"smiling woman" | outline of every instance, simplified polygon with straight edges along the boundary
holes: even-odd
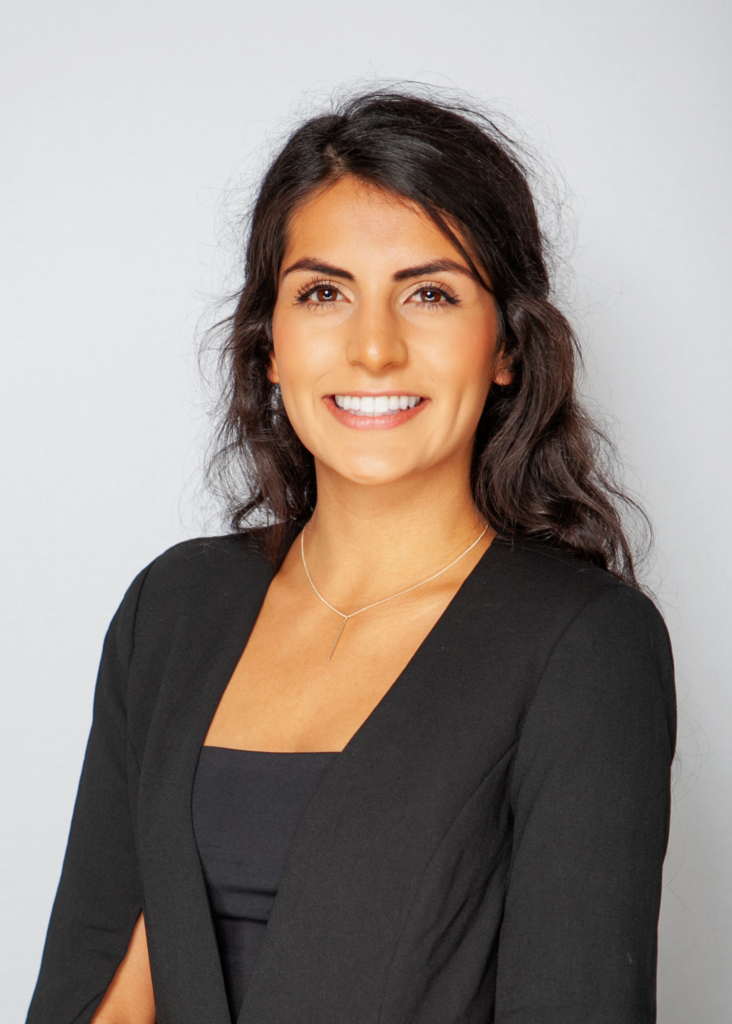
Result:
[[[272,326],[274,343],[268,380],[280,385],[288,419],[301,443],[319,465],[320,484],[339,478],[382,485],[411,480],[424,471],[450,473],[455,485],[465,489],[476,431],[491,382],[507,384],[512,376],[499,355],[498,320],[492,293],[478,280],[450,240],[419,207],[347,175],[306,202],[292,219]],[[393,396],[397,408],[390,414],[388,404]],[[305,255],[327,253],[325,261]]]
[[[673,675],[667,633],[656,609],[638,588],[620,511],[624,498],[601,473],[602,439],[575,397],[575,338],[551,297],[544,245],[525,171],[507,139],[486,118],[425,97],[374,92],[307,122],[292,135],[266,174],[252,217],[243,289],[224,331],[224,412],[210,474],[227,495],[233,532],[224,537],[187,542],[162,555],[134,581],[110,628],[100,670],[92,732],[30,1024],[199,1024],[299,1022],[303,1024],[584,1024],[655,1020],[656,935],[674,740]]]

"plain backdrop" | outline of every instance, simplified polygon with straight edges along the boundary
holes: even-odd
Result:
[[[22,1021],[33,987],[61,863],[89,724],[96,669],[105,628],[132,577],[151,559],[176,541],[217,528],[200,492],[200,461],[209,421],[196,367],[194,330],[205,307],[232,279],[236,220],[267,139],[278,138],[302,105],[313,107],[343,82],[407,79],[463,89],[513,115],[524,134],[569,182],[576,224],[574,303],[581,317],[591,392],[603,406],[657,530],[657,555],[652,575],[672,633],[679,676],[681,755],[660,925],[659,1018],[662,1024],[727,1024],[732,1006],[732,701],[730,683],[730,472],[732,353],[730,310],[731,6],[723,0],[360,0],[251,3],[246,0],[4,1],[0,59],[2,214],[0,261],[2,364],[2,682],[0,1022]]]

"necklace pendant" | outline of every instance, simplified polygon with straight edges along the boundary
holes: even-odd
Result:
[[[320,594],[311,577],[306,561],[304,547],[304,528],[300,535],[300,547],[303,566],[307,579],[318,599],[336,614],[342,617],[343,621],[334,642],[327,660],[331,661],[345,626],[348,619],[407,594],[439,577],[450,569],[476,547],[489,528],[489,524],[487,523],[480,534],[465,550],[446,566],[426,579],[384,599],[374,602],[346,615],[333,606]]]
[[[344,616],[343,621],[341,625],[332,647],[331,651],[326,661],[330,661],[332,658],[343,631],[348,620],[349,616]]]

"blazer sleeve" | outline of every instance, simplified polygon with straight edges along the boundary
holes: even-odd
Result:
[[[127,742],[126,707],[127,676],[132,653],[136,609],[147,569],[132,584],[110,626],[104,644],[95,695],[93,718],[63,868],[48,930],[39,977],[26,1024],[85,1024],[90,1020],[127,951],[132,931],[142,907],[141,890],[138,876],[129,779],[131,752]]]
[[[657,929],[670,808],[670,772],[675,746],[675,706],[672,658],[665,625],[651,601],[630,587],[609,587],[577,616],[553,649],[523,726],[510,787],[515,829],[513,855],[499,947],[495,1024],[650,1024],[656,1020]]]

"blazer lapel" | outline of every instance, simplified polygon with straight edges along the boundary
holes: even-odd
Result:
[[[229,550],[221,574],[216,577],[217,598],[207,603],[205,593],[186,594],[186,602],[179,611],[141,766],[138,808],[138,838],[140,869],[159,1024],[231,1024],[220,960],[192,823],[192,790],[201,747],[218,703],[247,642],[274,573],[271,566],[250,553],[232,558]]]

